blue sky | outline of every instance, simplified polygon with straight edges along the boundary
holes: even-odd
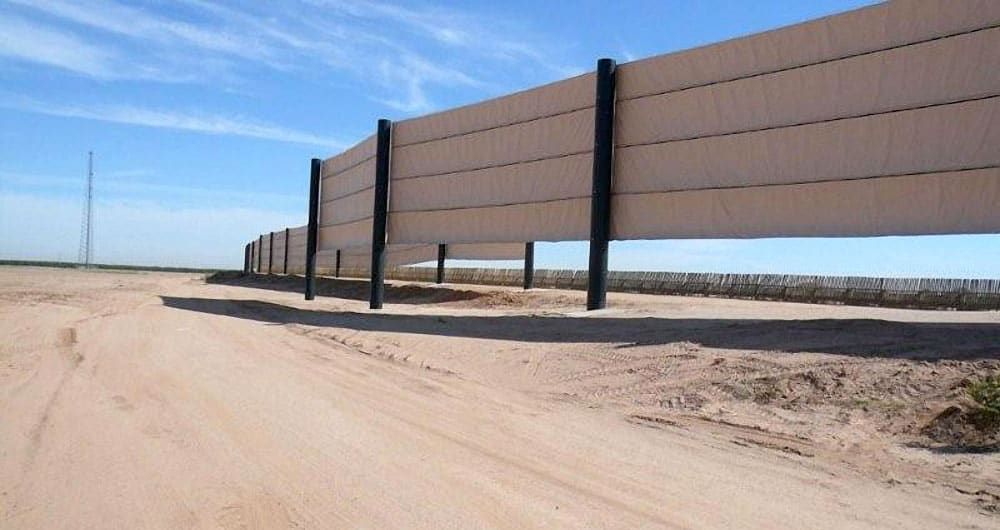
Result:
[[[269,2],[0,0],[0,258],[75,260],[77,252],[87,150],[96,152],[95,260],[102,262],[194,266],[242,266],[242,244],[259,233],[305,223],[309,157],[328,157],[373,132],[376,118],[400,119],[500,95],[591,70],[598,57],[612,57],[622,62],[723,40],[862,6],[870,2],[841,0],[586,2],[375,2],[352,0],[312,0]],[[1000,277],[1000,237],[991,235],[893,238],[614,242],[609,259],[612,269]],[[585,268],[586,243],[538,244],[537,267]]]

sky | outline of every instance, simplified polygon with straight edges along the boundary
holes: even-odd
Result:
[[[361,0],[298,0],[263,2],[64,0],[0,0],[0,259],[77,260],[88,150],[95,152],[94,260],[105,263],[241,268],[244,243],[261,233],[306,223],[309,158],[327,158],[373,133],[377,118],[402,119],[503,95],[592,70],[598,57],[611,57],[621,62],[690,48],[860,7],[870,2],[857,0],[623,1],[386,2]],[[610,269],[1000,278],[1000,236],[981,235],[830,239],[693,240],[612,242],[609,260]],[[586,268],[587,243],[536,244],[537,268]]]

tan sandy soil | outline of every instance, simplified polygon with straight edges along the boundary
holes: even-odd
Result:
[[[386,310],[368,312],[364,281],[327,281],[314,303],[301,300],[301,279],[234,280],[207,284],[197,275],[0,267],[0,528],[416,528],[530,527],[711,528],[1000,528],[1000,459],[994,435],[962,426],[948,406],[969,407],[962,385],[1000,368],[1000,314],[916,311],[619,294],[609,295],[611,310],[582,312],[583,293],[462,286],[436,287],[397,283],[388,289]]]

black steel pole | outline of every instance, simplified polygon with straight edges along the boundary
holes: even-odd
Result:
[[[289,246],[290,234],[290,229],[286,227],[285,232],[285,241],[283,270],[283,274],[288,275]]]
[[[250,265],[250,245],[246,244],[244,248],[244,260],[243,273],[244,275],[248,274]]]
[[[595,122],[592,187],[591,220],[587,307],[588,311],[606,307],[606,295],[608,248],[610,233],[611,207],[611,195],[613,172],[615,88],[615,60],[603,58],[597,62]]]
[[[525,242],[524,263],[524,268],[523,272],[524,276],[523,283],[523,288],[526,290],[533,288],[534,271],[534,242]]]
[[[336,252],[335,267],[335,278],[339,278],[340,274],[341,264],[341,251],[339,248]]]
[[[318,235],[319,198],[321,170],[321,160],[314,157],[311,161],[309,206],[306,249],[305,282],[305,300],[311,300],[315,299],[315,270]]]
[[[269,258],[268,275],[272,274],[273,268],[273,261],[274,239],[274,232],[270,232],[269,239]]]
[[[445,261],[447,250],[447,244],[439,244],[438,247],[437,268],[436,277],[436,283],[441,285],[444,281],[445,271]]]
[[[262,269],[262,251],[263,237],[264,236],[260,235],[258,241],[257,271],[258,275]]]
[[[388,207],[391,146],[391,121],[379,118],[377,126],[377,139],[373,215],[373,234],[372,241],[370,291],[370,309],[381,309],[383,304],[384,290],[384,272]]]

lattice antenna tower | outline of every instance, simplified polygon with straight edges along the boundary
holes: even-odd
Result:
[[[81,224],[81,230],[79,248],[79,262],[82,267],[90,267],[92,259],[93,241],[92,221],[93,217],[93,153],[91,150],[88,154],[88,166],[85,195]]]

